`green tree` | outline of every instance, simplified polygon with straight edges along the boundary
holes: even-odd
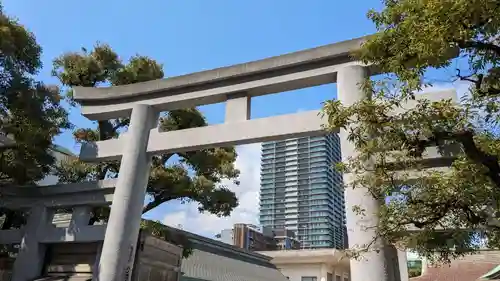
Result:
[[[177,244],[183,246],[183,257],[188,257],[192,252],[192,246],[191,242],[188,237],[184,235],[182,230],[173,229],[169,227],[164,225],[157,221],[143,220],[141,223],[141,228],[148,233],[152,234],[152,235]]]
[[[55,161],[49,150],[52,144],[53,138],[64,129],[70,128],[67,111],[62,107],[58,88],[46,86],[42,83],[35,81],[32,77],[41,67],[41,48],[37,43],[34,35],[30,32],[16,20],[4,13],[0,3],[0,134],[9,138],[11,141],[0,145],[0,185],[22,185],[33,184],[43,178],[50,173]],[[0,215],[7,215],[2,228],[18,227],[22,222],[22,217],[12,211],[2,210]]]
[[[422,272],[423,271],[419,268],[409,268],[408,272],[409,278],[411,278],[421,276]]]
[[[408,261],[407,266],[408,270],[408,274],[410,278],[420,276],[422,273],[422,261],[420,260],[416,260],[412,261]]]
[[[351,128],[347,134],[361,154],[338,165],[344,172],[356,174],[353,187],[366,186],[374,197],[384,203],[380,210],[380,221],[377,227],[378,236],[389,243],[417,250],[421,255],[443,261],[476,251],[480,235],[486,236],[490,248],[500,248],[500,164],[499,114],[500,74],[500,0],[384,0],[385,6],[381,12],[371,11],[367,14],[379,30],[353,55],[364,63],[374,65],[387,75],[367,79],[360,87],[372,98],[344,107],[339,101],[331,100],[325,102],[323,110],[331,128]],[[435,102],[419,101],[414,109],[407,111],[397,111],[405,101],[414,98],[415,93],[432,84],[439,75],[447,74],[450,80],[468,84],[471,88],[459,107],[450,101]],[[426,169],[422,158],[429,146],[437,146],[444,156],[446,148],[459,147],[458,155],[450,160],[451,168],[447,171]],[[420,230],[416,232],[409,231],[409,227]],[[363,165],[370,160],[371,165]]]
[[[152,167],[147,189],[147,193],[152,200],[144,206],[143,213],[171,200],[192,201],[199,202],[199,212],[207,211],[218,216],[228,216],[238,203],[234,193],[222,184],[222,180],[231,180],[238,184],[239,171],[233,166],[237,155],[233,147],[227,147],[172,154],[164,154],[153,157]],[[122,62],[117,55],[107,44],[96,44],[90,52],[83,48],[81,52],[66,53],[54,60],[53,74],[58,77],[64,86],[80,86],[95,87],[101,85],[121,85],[141,82],[163,78],[162,65],[145,56],[134,56],[126,63]],[[60,166],[57,173],[61,182],[78,182],[88,180],[98,180],[117,177],[120,162],[112,161],[96,164],[88,164],[78,161],[74,161]],[[171,131],[197,127],[208,126],[206,120],[199,110],[195,108],[190,108],[179,110],[174,110],[162,114],[159,121],[159,130],[164,131]],[[99,121],[96,128],[79,128],[74,133],[75,140],[79,143],[91,142],[116,138],[126,129],[129,123],[129,118]],[[95,219],[106,214],[96,210]],[[67,95],[69,101],[73,103],[71,91]]]

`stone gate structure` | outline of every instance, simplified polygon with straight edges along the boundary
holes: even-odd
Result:
[[[176,77],[128,85],[105,88],[74,87],[74,98],[82,104],[82,114],[92,120],[103,120],[121,117],[131,117],[129,130],[119,138],[83,145],[80,156],[83,161],[94,162],[121,158],[120,174],[117,180],[92,183],[25,189],[26,197],[7,200],[3,190],[2,207],[17,209],[30,208],[32,212],[24,229],[3,231],[0,236],[0,244],[21,242],[20,252],[14,267],[16,275],[15,281],[26,281],[35,278],[39,273],[45,245],[59,241],[90,242],[104,238],[95,280],[104,281],[130,280],[130,272],[133,267],[141,217],[152,155],[158,153],[170,153],[283,139],[324,134],[323,122],[317,110],[251,120],[250,112],[251,98],[259,96],[329,83],[337,83],[338,97],[346,106],[367,97],[358,85],[368,76],[375,74],[375,69],[352,60],[350,53],[361,45],[365,38],[351,40],[275,57]],[[367,231],[365,227],[375,225],[378,219],[376,215],[379,205],[363,188],[345,188],[348,236],[350,247],[367,244],[374,238],[374,230]],[[210,126],[169,132],[159,132],[157,128],[158,115],[162,111],[185,108],[221,102],[226,102],[225,123]],[[391,280],[400,279],[393,265],[398,263],[398,259],[383,252],[371,252],[364,255],[364,259],[350,261],[352,281]],[[50,228],[48,221],[52,210],[75,205],[70,224],[65,227]],[[88,225],[91,205],[110,205],[112,201],[112,209],[107,225]],[[344,159],[356,153],[353,145],[348,141],[346,132],[341,130],[340,134],[342,155]],[[362,218],[356,216],[351,208],[356,205],[362,205],[366,210],[366,216]],[[433,99],[454,98],[454,91],[426,96]],[[344,175],[345,184],[349,185],[349,175]],[[439,157],[431,153],[428,157]]]
[[[170,153],[225,146],[238,145],[289,138],[325,134],[322,127],[324,123],[317,110],[257,119],[250,119],[250,104],[253,97],[330,83],[337,83],[338,97],[347,106],[367,97],[358,85],[368,76],[376,74],[375,69],[353,60],[349,54],[359,47],[366,38],[359,38],[351,40],[270,58],[186,75],[128,85],[98,88],[74,87],[74,97],[82,106],[82,114],[92,120],[103,120],[122,117],[131,117],[129,130],[119,138],[86,145],[82,148],[80,159],[87,161],[100,161],[112,159],[121,159],[120,174],[117,182],[112,211],[109,220],[109,230],[106,234],[99,266],[99,281],[126,280],[125,271],[134,262],[129,257],[134,248],[137,237],[152,153]],[[350,246],[369,244],[374,234],[374,230],[367,231],[365,225],[376,225],[378,204],[363,188],[345,188],[347,223]],[[156,125],[159,112],[222,102],[226,103],[224,124],[169,132],[159,132]],[[395,258],[390,263],[383,253],[372,252],[365,255],[365,259],[350,261],[352,281],[392,280],[394,276],[389,273]],[[356,153],[353,145],[348,141],[346,132],[340,131],[342,157],[345,158]],[[356,217],[351,208],[355,205],[362,205],[366,210],[367,216],[363,219]],[[349,175],[343,175],[346,185],[350,182]]]
[[[97,280],[99,269],[99,259],[102,252],[102,244],[106,231],[113,231],[106,226],[106,221],[91,222],[91,213],[95,207],[108,206],[112,203],[116,180],[104,180],[106,181],[46,186],[18,186],[2,187],[0,207],[20,211],[26,211],[27,223],[17,229],[0,230],[0,247],[6,247],[0,253],[0,281],[55,281],[59,280],[72,281],[84,281]],[[231,280],[262,281],[287,281],[286,277],[270,262],[271,258],[191,233],[165,226],[165,229],[174,235],[180,235],[187,239],[192,253],[188,258],[182,260],[182,248],[164,240],[164,237],[155,237],[147,231],[141,231],[134,256],[133,267],[129,268],[127,277],[134,281],[175,281],[220,280],[229,276]]]
[[[19,229],[0,230],[0,245],[20,244],[18,253],[12,268],[12,281],[19,281],[35,280],[42,273],[47,250],[50,246],[63,243],[90,243],[102,241],[107,225],[89,225],[92,207],[109,206],[113,198],[115,180],[105,180],[107,181],[57,185],[42,187],[33,186],[27,187],[3,187],[0,206],[12,210],[27,211],[27,224]],[[63,221],[63,224],[53,223],[57,209],[72,209],[68,224]],[[67,264],[63,262],[54,266],[63,269]]]

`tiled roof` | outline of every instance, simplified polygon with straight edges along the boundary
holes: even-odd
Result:
[[[443,265],[435,267],[431,266],[426,268],[424,273],[420,277],[410,278],[410,281],[475,281],[485,274],[490,271],[498,265],[498,262],[488,261],[466,261],[454,261],[449,265]]]
[[[233,255],[241,257],[239,258],[245,257],[248,259],[254,260],[254,262],[264,262],[268,263],[272,258],[268,256],[252,251],[248,250],[242,248],[209,238],[205,237],[173,227],[162,225],[165,229],[182,235],[189,239],[192,244],[191,246],[195,249],[201,249],[213,251],[215,250],[218,253],[224,253],[224,255]]]
[[[269,263],[256,263],[249,260],[241,259],[236,256],[228,257],[224,255],[196,249],[187,259],[183,260],[181,269],[184,275],[181,277],[181,281],[199,281],[203,280],[210,281],[289,281],[279,270]]]

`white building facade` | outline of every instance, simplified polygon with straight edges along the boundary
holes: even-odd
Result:
[[[349,266],[349,259],[345,258],[343,253],[341,251],[333,249],[304,249],[300,250],[274,251],[262,251],[258,253],[274,258],[270,261],[291,281],[350,281]]]

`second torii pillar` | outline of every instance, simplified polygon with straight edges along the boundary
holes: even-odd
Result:
[[[367,245],[372,241],[376,234],[373,226],[377,225],[378,219],[379,202],[370,195],[367,188],[361,187],[357,187],[353,189],[350,183],[355,175],[344,174],[347,227],[349,247],[353,249],[360,246]],[[383,250],[379,252],[371,251],[363,254],[359,260],[351,259],[350,263],[351,281],[391,281]],[[361,88],[361,84],[367,76],[366,69],[360,65],[351,65],[340,69],[337,73],[337,92],[338,98],[344,106],[349,106],[365,98],[368,98]],[[348,130],[340,130],[340,137],[342,160],[345,161],[350,157],[355,156],[357,152],[353,143],[348,140]],[[353,206],[360,206],[366,211],[363,217],[353,211]]]

